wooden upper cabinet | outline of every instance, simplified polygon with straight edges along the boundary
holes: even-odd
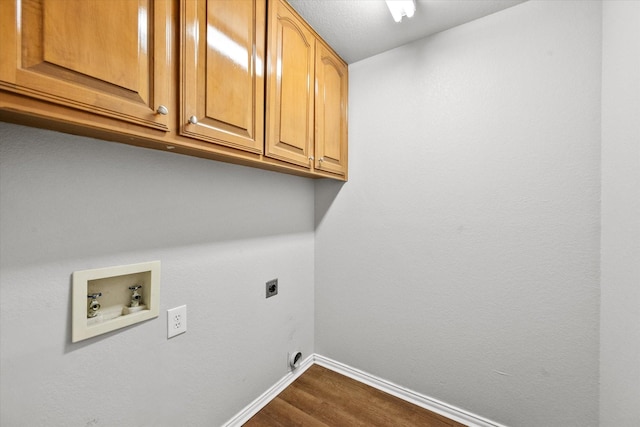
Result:
[[[167,34],[170,29],[170,6],[166,0],[14,0],[1,0],[0,5],[0,87],[6,90],[144,126],[168,131],[169,88],[170,42]]]
[[[0,119],[146,147],[236,163],[314,178],[347,179],[347,115],[348,67],[285,0],[0,0]]]
[[[315,109],[315,169],[341,175],[346,177],[347,169],[347,132],[348,67],[344,62],[321,42],[318,40],[316,47],[316,86]]]
[[[257,153],[263,153],[264,138],[264,58],[266,31],[266,0],[182,0],[182,15],[181,31],[182,37],[181,50],[181,118],[180,133],[185,136]]]
[[[309,168],[311,164],[314,133],[314,95],[315,37],[305,22],[294,13],[283,0],[270,1],[269,19],[267,78],[267,140],[265,146],[265,155],[269,157]]]
[[[267,83],[267,133],[265,147],[265,156],[308,168],[314,172],[321,172],[340,176],[341,180],[347,178],[347,123],[348,67],[310,28],[290,7],[284,0],[275,0],[270,3],[269,17]]]

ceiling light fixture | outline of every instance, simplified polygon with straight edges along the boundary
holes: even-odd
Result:
[[[404,15],[409,18],[410,18],[414,15],[416,8],[414,0],[385,0],[386,3],[392,15],[395,22],[401,22]]]

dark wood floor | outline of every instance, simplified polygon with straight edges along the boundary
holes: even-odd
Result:
[[[355,426],[378,427],[413,427],[417,426],[432,427],[463,427],[463,425],[395,397],[318,365],[313,365],[295,381],[246,423],[244,427],[286,427],[299,426],[322,427],[348,427]]]

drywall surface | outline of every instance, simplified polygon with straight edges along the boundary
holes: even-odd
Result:
[[[388,6],[382,1],[360,0],[332,1],[287,0],[302,16],[347,63],[352,63],[383,52],[406,43],[471,21],[525,1],[521,0],[444,1],[417,0],[415,15],[410,19],[404,18],[400,26],[390,16]]]
[[[287,351],[296,348],[309,356],[313,351],[314,186],[311,180],[118,144],[0,123],[0,234],[1,238],[0,311],[0,388],[1,426],[214,426],[223,424],[287,373]],[[72,271],[141,262],[161,260],[160,317],[72,345],[70,332],[71,275]],[[187,304],[188,332],[167,340],[167,309]],[[278,296],[265,300],[265,281],[278,277],[280,287]]]
[[[350,181],[341,188],[333,182],[316,183],[316,352],[479,415],[510,426],[594,426],[598,424],[599,315],[601,3],[578,1],[529,1],[489,16],[350,65]]]
[[[640,62],[640,1],[605,1],[603,5],[602,138],[602,224],[601,247],[601,351],[600,426],[605,427],[634,427],[640,425]]]

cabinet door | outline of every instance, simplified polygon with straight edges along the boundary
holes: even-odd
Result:
[[[264,142],[264,56],[266,32],[266,0],[183,0],[182,5],[182,28],[181,113],[182,123],[180,133],[193,138],[225,145],[256,153],[262,153]]]
[[[319,41],[316,47],[316,86],[315,109],[315,169],[346,176],[347,166],[347,109],[348,87],[348,69],[346,64],[330,50]]]
[[[153,128],[167,130],[167,112],[158,106],[169,106],[168,81],[169,54],[167,35],[170,16],[169,4],[164,0],[0,0],[1,35],[0,42],[0,84],[5,89],[48,101]]]
[[[267,92],[267,138],[265,154],[270,157],[309,168],[313,141],[314,74],[315,40],[314,35],[297,15],[293,13],[283,1],[279,0],[270,3],[267,77],[268,81]]]

